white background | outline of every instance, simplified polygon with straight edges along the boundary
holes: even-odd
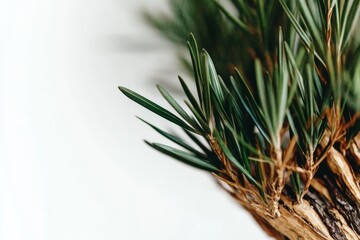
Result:
[[[91,240],[95,239],[152,240],[210,240],[267,239],[248,214],[215,185],[211,177],[157,153],[142,142],[143,138],[155,141],[165,141],[133,116],[137,114],[154,123],[165,123],[151,113],[134,104],[120,93],[116,86],[124,85],[162,103],[154,84],[160,82],[177,86],[177,76],[179,72],[174,49],[144,24],[140,16],[140,10],[145,8],[154,12],[164,8],[166,1],[116,0],[0,0],[0,239],[5,240]],[[163,124],[165,130],[173,126]]]

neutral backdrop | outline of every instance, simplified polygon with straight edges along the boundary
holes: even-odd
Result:
[[[156,83],[163,84],[181,98],[178,92],[177,74],[182,72],[177,62],[174,48],[160,37],[144,23],[140,16],[142,8],[154,12],[166,8],[166,0],[14,0],[8,1],[0,0],[0,239],[5,240],[138,240],[212,240],[267,239],[248,214],[223,192],[217,186],[209,175],[186,166],[156,152],[145,145],[141,139],[167,142],[133,116],[138,115],[167,129],[174,127],[133,103],[122,95],[116,87],[122,84],[166,105],[155,88]]]

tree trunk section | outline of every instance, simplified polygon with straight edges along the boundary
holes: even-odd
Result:
[[[288,196],[282,196],[279,205],[280,217],[274,217],[267,213],[265,209],[259,206],[245,203],[242,200],[242,205],[249,211],[260,226],[269,236],[275,239],[282,240],[288,239],[293,240],[353,240],[360,239],[360,208],[357,200],[346,187],[346,182],[342,188],[339,187],[335,178],[324,175],[321,180],[315,180],[309,191],[301,203],[296,202]]]

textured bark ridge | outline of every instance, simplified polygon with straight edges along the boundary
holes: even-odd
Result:
[[[270,236],[276,239],[292,239],[296,240],[301,239],[324,239],[345,240],[360,239],[360,210],[358,202],[355,201],[353,196],[346,189],[345,191],[336,185],[336,181],[324,175],[324,182],[322,187],[328,188],[329,195],[327,196],[315,190],[312,186],[301,203],[292,200],[288,197],[283,196],[279,204],[279,210],[281,214],[278,218],[266,213],[266,209],[258,205],[247,203],[239,199],[239,196],[234,195],[249,212],[251,212],[255,219],[263,229]]]
[[[292,187],[287,187],[289,181],[286,182],[280,196],[277,202],[279,214],[273,215],[271,209],[272,203],[269,201],[264,203],[263,199],[257,192],[255,188],[240,176],[231,175],[231,179],[216,175],[215,176],[223,188],[227,191],[245,208],[250,212],[258,223],[268,235],[275,239],[308,240],[326,239],[327,240],[349,240],[360,239],[360,189],[359,185],[360,153],[358,141],[360,138],[359,136],[345,149],[337,148],[333,146],[327,148],[327,153],[322,162],[311,177],[307,192],[300,199],[291,192]],[[226,162],[226,158],[221,152],[217,152],[221,159]],[[326,149],[328,139],[324,138],[323,148]],[[307,182],[307,174],[303,173],[303,182]],[[228,171],[232,172],[232,165],[228,163]]]

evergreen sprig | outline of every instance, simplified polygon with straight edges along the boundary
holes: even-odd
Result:
[[[164,16],[157,18],[147,15],[153,24],[162,29],[164,34],[178,43],[185,43],[184,39],[191,30],[190,39],[186,42],[191,58],[191,65],[196,85],[196,94],[192,93],[183,79],[179,78],[186,97],[185,102],[188,108],[184,109],[162,86],[157,87],[161,94],[176,112],[177,116],[157,104],[126,88],[119,87],[123,93],[136,102],[183,129],[189,137],[189,141],[164,131],[149,123],[145,122],[162,135],[179,146],[179,149],[156,143],[147,143],[152,147],[159,151],[194,167],[211,172],[218,178],[237,190],[244,191],[245,200],[260,202],[268,207],[270,214],[277,216],[278,212],[278,202],[285,187],[291,189],[299,202],[308,190],[313,177],[332,147],[336,147],[340,151],[346,151],[354,137],[359,133],[360,91],[360,41],[355,28],[360,10],[359,0],[298,0],[288,1],[284,0],[272,1],[255,0],[251,1],[234,0],[228,1],[233,7],[232,12],[221,3],[215,1],[210,4],[203,0],[191,0],[183,1],[171,0],[174,18]],[[200,50],[194,36],[198,37],[200,44],[209,51]],[[330,140],[323,146],[325,138]]]

